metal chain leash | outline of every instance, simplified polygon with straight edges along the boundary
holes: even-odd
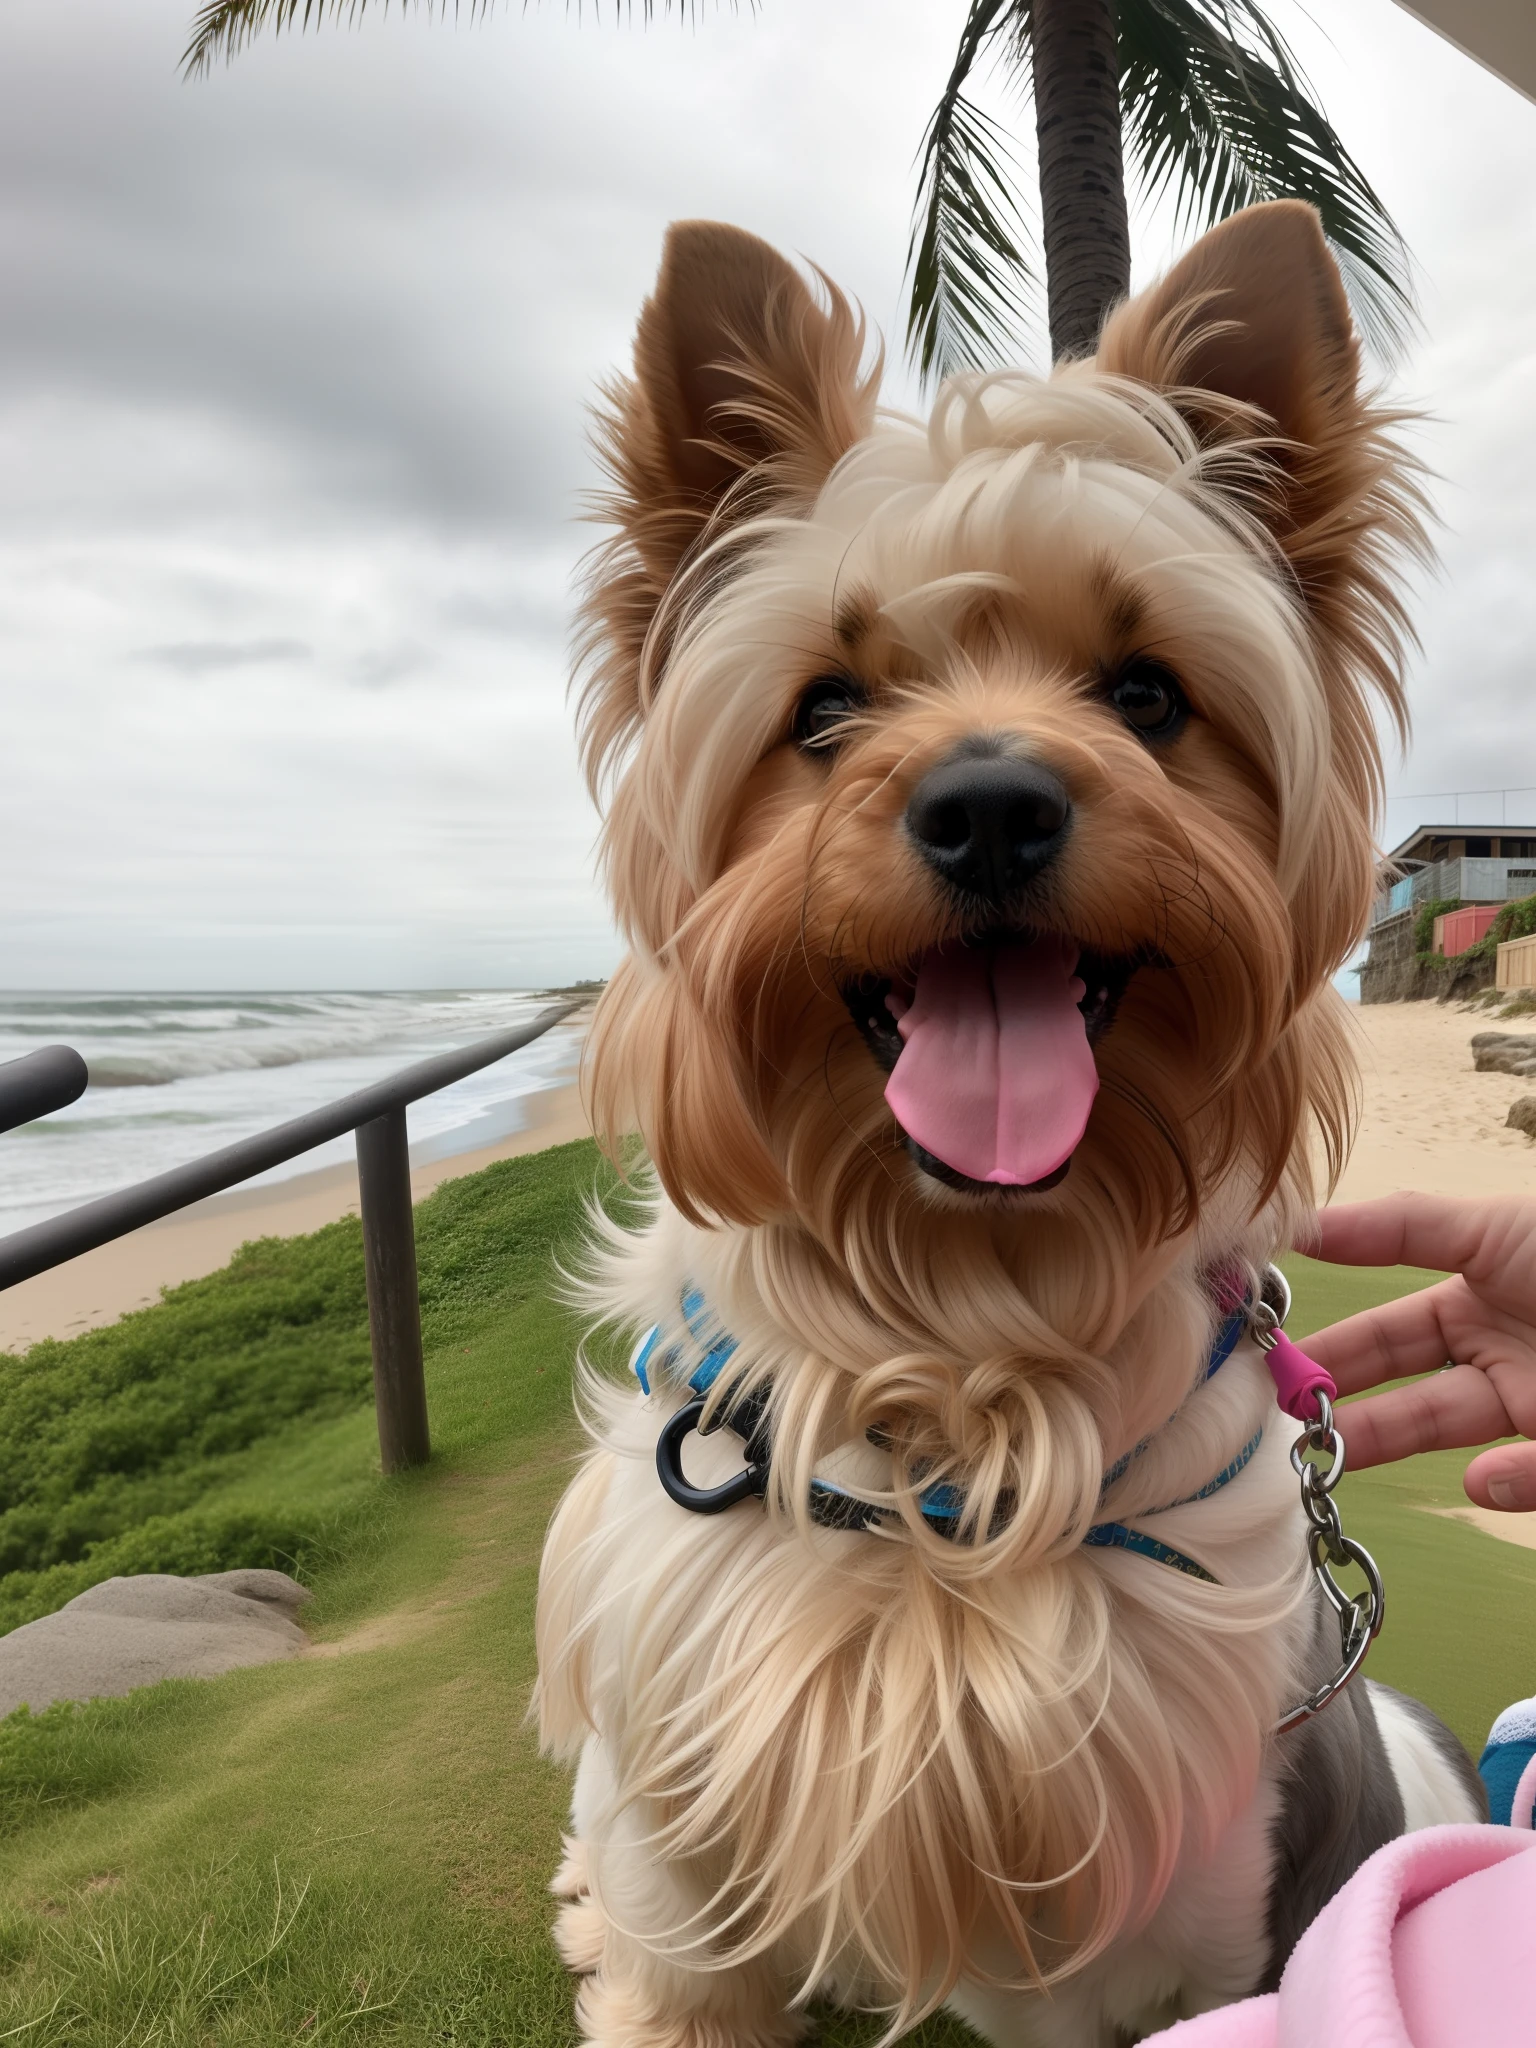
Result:
[[[1380,1570],[1364,1546],[1344,1533],[1334,1493],[1346,1467],[1345,1443],[1335,1424],[1333,1405],[1327,1393],[1315,1391],[1318,1413],[1292,1445],[1289,1457],[1300,1482],[1302,1507],[1308,1523],[1308,1557],[1316,1584],[1339,1622],[1340,1661],[1335,1673],[1285,1713],[1275,1726],[1280,1735],[1320,1713],[1353,1680],[1384,1620],[1385,1596]],[[1290,1309],[1290,1288],[1276,1267],[1267,1269],[1265,1295],[1250,1309],[1250,1331],[1261,1352],[1269,1353]],[[1347,1595],[1334,1577],[1334,1569],[1353,1564],[1363,1573],[1367,1584],[1358,1594]]]

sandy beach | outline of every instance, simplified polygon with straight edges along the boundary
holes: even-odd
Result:
[[[1446,1508],[1431,1508],[1426,1511],[1473,1527],[1500,1540],[1513,1543],[1519,1547],[1536,1550],[1536,1513],[1502,1512],[1468,1504],[1460,1507]]]
[[[1518,1096],[1536,1094],[1536,1080],[1474,1072],[1469,1040],[1481,1031],[1536,1032],[1536,1019],[1524,1018],[1502,1024],[1482,1010],[1422,1001],[1352,1007],[1365,1106],[1355,1149],[1334,1199],[1363,1200],[1405,1189],[1423,1189],[1456,1196],[1536,1195],[1536,1142],[1504,1126],[1509,1107]]]

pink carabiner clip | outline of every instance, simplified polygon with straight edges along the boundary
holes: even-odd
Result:
[[[1266,1351],[1266,1359],[1275,1384],[1277,1400],[1283,1411],[1300,1423],[1316,1422],[1322,1414],[1315,1397],[1321,1392],[1333,1403],[1337,1395],[1336,1385],[1328,1371],[1309,1357],[1278,1326]]]

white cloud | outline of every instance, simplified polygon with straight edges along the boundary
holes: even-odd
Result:
[[[591,477],[583,411],[601,374],[621,362],[670,217],[729,217],[826,266],[900,346],[900,289],[916,149],[965,13],[959,0],[778,0],[641,31],[510,7],[476,28],[371,12],[361,29],[264,40],[204,84],[177,79],[191,0],[9,0],[0,23],[0,656],[11,772],[0,824],[2,977],[13,986],[493,983],[601,972],[614,948],[589,861],[595,823],[577,777],[564,688],[570,577],[588,537],[575,518]],[[1276,0],[1338,121],[1401,219],[1424,272],[1426,336],[1403,382],[1440,417],[1423,437],[1448,523],[1445,581],[1422,594],[1417,751],[1394,788],[1474,788],[1536,775],[1531,557],[1536,538],[1536,112],[1383,0],[1336,0],[1326,40],[1288,0]],[[1171,242],[1162,215],[1138,226],[1143,271]]]

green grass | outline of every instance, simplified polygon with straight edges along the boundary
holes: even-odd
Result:
[[[50,1503],[73,1513],[78,1555],[34,1550],[0,1587],[13,1615],[37,1602],[116,1568],[132,1544],[150,1566],[200,1527],[224,1564],[293,1555],[317,1592],[309,1626],[328,1655],[0,1722],[0,2039],[45,2048],[267,2048],[318,2042],[567,2048],[572,1993],[549,1944],[547,1886],[568,1791],[564,1775],[539,1759],[523,1722],[533,1671],[531,1630],[538,1550],[575,1446],[568,1392],[574,1328],[551,1300],[551,1251],[572,1253],[600,1171],[592,1147],[574,1145],[448,1184],[417,1212],[435,1459],[427,1471],[387,1483],[377,1479],[356,1224],[246,1251],[231,1267],[122,1325],[0,1368],[0,1398],[31,1401],[40,1454],[7,1467],[45,1536]],[[1418,1502],[1457,1497],[1454,1458],[1347,1480],[1346,1519],[1383,1557],[1392,1608],[1370,1668],[1427,1696],[1475,1743],[1495,1708],[1533,1686],[1510,1616],[1529,1612],[1536,1557],[1421,1512]],[[1343,1274],[1293,1260],[1298,1332],[1430,1276]],[[60,1475],[86,1475],[103,1518],[83,1541]],[[259,1410],[235,1361],[287,1389]],[[937,2021],[913,2038],[927,2048],[958,2048],[962,2030]],[[831,2018],[823,2039],[848,2048],[871,2029]],[[94,1391],[119,1417],[113,1430],[83,1426]]]
[[[378,1480],[357,1224],[247,1248],[229,1269],[104,1333],[37,1349],[12,1370],[50,1437],[28,1498],[44,1501],[71,1457],[117,1502],[173,1505],[115,1531],[53,1574],[100,1576],[132,1544],[153,1569],[190,1527],[221,1531],[219,1563],[279,1560],[285,1542],[316,1589],[310,1627],[330,1655],[0,1722],[0,2039],[122,2047],[350,2040],[484,2044],[570,2038],[569,1988],[548,1944],[546,1887],[568,1787],[537,1755],[523,1724],[532,1672],[531,1621],[539,1545],[574,1448],[569,1389],[574,1328],[551,1298],[551,1248],[575,1249],[584,1203],[602,1180],[594,1148],[581,1144],[511,1162],[440,1188],[416,1219],[435,1460],[426,1473]],[[276,1361],[278,1429],[262,1437],[237,1366],[259,1373]],[[117,1429],[80,1426],[98,1372],[104,1409],[129,1416]],[[242,1549],[241,1519],[281,1533],[269,1554]],[[114,1462],[78,1449],[110,1441],[134,1448]],[[139,1426],[139,1410],[176,1415],[176,1428]],[[190,1330],[205,1377],[181,1351]]]
[[[1451,1450],[1344,1477],[1338,1496],[1345,1529],[1371,1551],[1382,1570],[1387,1592],[1386,1625],[1369,1655],[1369,1674],[1421,1697],[1452,1726],[1475,1758],[1493,1718],[1508,1703],[1536,1692],[1536,1645],[1529,1622],[1536,1609],[1536,1551],[1519,1548],[1432,1510],[1467,1506],[1461,1478],[1472,1452]],[[1289,1332],[1299,1340],[1325,1324],[1431,1284],[1442,1276],[1415,1268],[1349,1269],[1292,1256],[1284,1262],[1295,1294]],[[1348,1403],[1340,1412],[1347,1447]]]

